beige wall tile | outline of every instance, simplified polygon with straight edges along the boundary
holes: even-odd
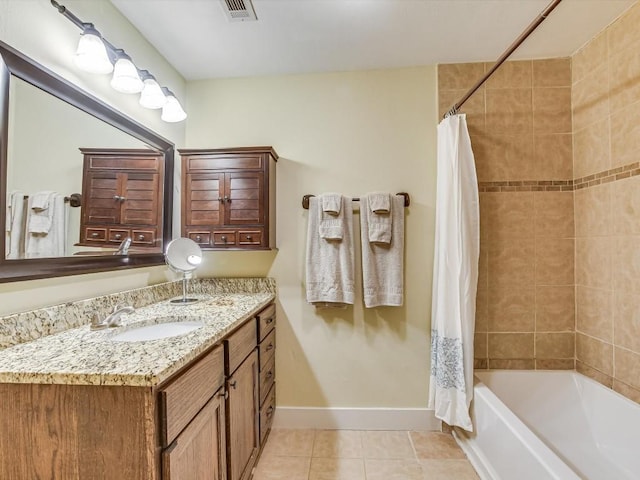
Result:
[[[535,369],[535,360],[532,358],[528,359],[489,359],[489,369],[521,370],[531,370]]]
[[[574,239],[546,238],[536,238],[535,272],[536,270],[536,285],[574,285]]]
[[[535,359],[535,368],[538,370],[573,370],[575,367],[575,359]]]
[[[575,191],[575,223],[576,237],[599,236],[609,235],[611,232],[611,184],[605,184]]]
[[[578,333],[576,335],[576,359],[605,374],[611,376],[613,373],[613,347],[610,343],[606,343],[594,338]]]
[[[640,236],[620,236],[615,238],[615,243],[613,257],[614,272],[613,277],[614,287],[617,292],[621,292],[635,294],[640,294]]]
[[[451,434],[437,432],[411,431],[410,437],[418,459],[461,459],[465,458],[464,452],[460,448]]]
[[[489,291],[491,299],[491,292],[494,287],[499,285],[518,286],[531,286],[535,284],[534,265],[535,257],[534,238],[497,238],[491,242],[489,249]]]
[[[573,179],[573,138],[572,134],[534,134],[534,154],[535,174],[534,179],[539,180],[569,180]]]
[[[482,89],[470,97],[459,112],[466,114],[467,123],[470,135],[480,134],[484,132],[485,126],[485,101],[484,90]],[[455,102],[459,101],[467,91],[466,89],[458,89],[456,90],[443,90],[439,91],[439,117],[442,118]]]
[[[585,128],[578,130],[574,128],[573,141],[574,167],[574,177],[579,178],[606,170],[611,168],[609,116],[603,116]]]
[[[364,459],[340,458],[312,458],[310,467],[309,480],[365,480]]]
[[[526,134],[532,134],[533,128],[532,89],[511,89],[490,90],[486,90],[486,130],[494,134],[519,135]]]
[[[616,112],[640,100],[640,59],[637,54],[639,48],[627,48],[623,50],[615,50],[609,60],[610,74],[610,104],[611,112]]]
[[[615,300],[614,305],[614,343],[619,346],[640,353],[640,295],[633,295],[620,292],[615,292],[614,296]]]
[[[501,89],[522,88],[524,89],[532,87],[532,63],[529,59],[524,61],[509,61],[502,64],[488,80],[485,84],[487,89]],[[485,72],[493,67],[494,63],[485,63]]]
[[[361,432],[348,430],[318,430],[315,434],[312,457],[337,458],[362,458],[363,454]]]
[[[433,480],[478,480],[478,476],[468,460],[458,459],[460,460],[421,460],[420,462],[426,479]]]
[[[608,117],[609,113],[609,74],[608,65],[605,63],[598,67],[591,73],[573,85],[572,92],[573,120],[574,131],[578,131],[604,118]]]
[[[640,41],[640,8],[637,4],[617,20],[607,29],[609,50],[611,52],[633,47]]]
[[[574,221],[573,192],[533,192],[534,204],[534,217],[535,233],[536,237],[561,238],[570,238],[574,237]]]
[[[552,58],[550,59],[535,60],[532,62],[533,72],[533,87],[554,87],[571,86],[572,82],[571,73],[571,58]]]
[[[556,87],[554,88],[533,88],[533,125],[534,133],[542,134],[555,133],[572,133],[571,96],[571,87]]]
[[[640,354],[629,351],[625,349],[615,347],[615,373],[614,377],[624,383],[636,389],[640,389]]]
[[[450,89],[460,89],[467,90],[477,82],[484,74],[484,63],[466,63],[462,64],[439,64],[437,73],[438,77],[438,86],[439,90]]]
[[[486,283],[478,286],[476,297],[476,308],[475,327],[475,331],[480,332],[486,332],[488,328],[488,287]]]
[[[474,358],[487,358],[487,333],[480,333],[476,332],[474,336]]]
[[[640,235],[640,176],[635,176],[622,180],[616,181],[611,190],[611,198],[612,204],[611,209],[612,215],[613,233],[621,235]]]
[[[476,135],[471,138],[476,165],[478,181],[497,181],[530,180],[534,178],[536,167],[533,160],[533,136],[529,134],[523,135],[506,135],[489,133],[484,135]]]
[[[626,165],[638,161],[638,152],[640,149],[640,100],[622,109],[611,115],[611,165],[614,167]]]
[[[478,358],[474,359],[474,369],[477,369],[484,370],[488,369],[488,359],[476,359]]]
[[[401,459],[404,458],[414,458],[414,452],[407,432],[393,431],[367,431],[362,434],[364,454],[366,458],[386,459],[391,458]]]
[[[536,332],[571,331],[575,331],[575,300],[574,285],[570,286],[550,286],[552,287],[540,286],[536,287]]]
[[[614,379],[613,384],[613,389],[617,392],[626,397],[636,402],[636,403],[640,403],[640,389],[633,388],[626,384],[618,380]]]
[[[598,67],[606,63],[608,54],[607,43],[607,34],[604,32],[597,36],[575,54],[572,58],[572,81],[574,84],[588,75]]]
[[[608,289],[612,289],[612,274],[611,270],[612,264],[612,246],[610,237],[578,237],[576,240],[576,255],[575,259],[576,281],[577,285]]]
[[[575,355],[575,333],[536,333],[535,338],[535,353],[536,359],[573,359]]]
[[[607,375],[599,371],[580,361],[576,361],[576,369],[578,372],[595,380],[607,387],[611,388],[613,384],[613,378],[609,375]]]
[[[531,239],[534,235],[534,196],[533,192],[507,192],[505,193],[488,193],[486,197],[487,223],[487,227],[492,239],[498,238],[507,239],[526,238]],[[496,247],[496,242],[489,243],[489,254],[491,258],[492,247]]]
[[[417,459],[386,460],[370,459],[366,459],[365,464],[366,480],[387,480],[392,479],[415,480],[424,480],[422,468]]]
[[[489,356],[490,360],[495,359],[522,359],[533,358],[534,354],[534,334],[530,333],[489,333]],[[490,363],[490,368],[493,368]]]
[[[488,329],[491,332],[533,332],[535,327],[535,287],[532,285],[524,285],[522,286],[506,284],[491,285],[489,292]]]
[[[587,287],[577,286],[576,299],[576,330],[609,342],[613,341],[613,291]]]

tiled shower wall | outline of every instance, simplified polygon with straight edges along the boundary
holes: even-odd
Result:
[[[586,186],[575,190],[576,262],[576,349],[577,369],[640,403],[640,112],[640,3],[633,8],[573,56],[574,176],[582,179]]]
[[[481,252],[477,304],[475,350],[477,368],[574,369],[575,347],[574,284],[574,240],[572,174],[571,72],[569,58],[547,60],[506,62],[469,101],[462,110],[467,116],[480,187],[481,229]],[[491,64],[464,64],[440,65],[438,71],[440,110],[443,114],[478,79]]]
[[[481,209],[481,253],[477,305],[475,350],[477,368],[572,368],[575,362],[576,369],[640,403],[640,54],[640,3],[636,5],[569,59],[507,62],[465,106],[478,172]],[[491,64],[474,63],[439,66],[439,96],[442,115]]]

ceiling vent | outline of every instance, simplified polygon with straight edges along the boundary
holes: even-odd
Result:
[[[237,22],[240,21],[256,21],[257,19],[254,8],[250,0],[220,0],[224,11],[229,21]]]

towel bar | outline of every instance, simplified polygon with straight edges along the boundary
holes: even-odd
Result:
[[[303,196],[302,201],[302,207],[305,209],[309,209],[309,200],[310,198],[316,196],[311,194],[307,194]],[[395,195],[399,195],[404,197],[404,206],[406,207],[410,206],[410,196],[408,193],[404,192],[400,192]],[[359,201],[360,199],[359,197],[355,197],[351,199],[353,200],[351,201]]]

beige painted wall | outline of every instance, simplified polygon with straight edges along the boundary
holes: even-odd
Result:
[[[19,50],[50,69],[78,85],[178,145],[184,142],[185,123],[171,124],[160,121],[159,112],[144,109],[139,106],[135,95],[124,95],[110,89],[108,76],[96,76],[84,73],[76,69],[72,61],[72,55],[77,45],[80,31],[53,8],[48,0],[0,0],[0,40]],[[59,303],[156,283],[166,278],[166,267],[158,267],[44,280],[0,284],[0,315]],[[106,38],[116,45],[124,47],[141,68],[146,68],[153,72],[160,81],[171,88],[179,98],[184,99],[185,89],[184,79],[166,61],[113,6],[108,0],[83,1],[70,0],[62,2],[84,21],[93,21]]]
[[[207,253],[204,272],[218,275],[227,272],[275,276],[279,287],[278,336],[278,402],[280,406],[385,407],[426,407],[428,384],[431,280],[434,226],[436,133],[437,115],[435,66],[421,68],[189,82],[187,107],[190,114],[185,147],[194,148],[260,145],[273,145],[281,157],[277,167],[277,218],[278,252],[258,253]],[[305,302],[304,271],[307,212],[300,207],[302,194],[335,191],[354,196],[376,190],[411,193],[412,201],[406,220],[405,307],[363,309],[360,292],[355,306],[346,310],[317,311]]]

